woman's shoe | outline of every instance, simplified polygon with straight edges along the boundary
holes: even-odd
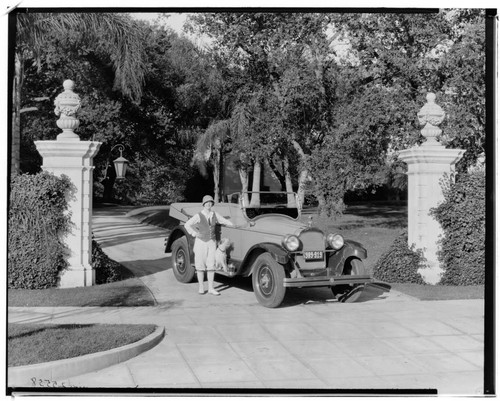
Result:
[[[220,293],[214,289],[210,289],[212,290],[209,290],[209,292],[211,295],[215,295],[216,296],[220,295]]]

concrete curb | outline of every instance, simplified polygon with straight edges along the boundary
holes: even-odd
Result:
[[[35,383],[39,380],[51,380],[51,381],[68,378],[103,369],[112,365],[120,363],[132,358],[156,346],[163,338],[165,334],[165,327],[157,327],[153,333],[146,337],[134,343],[125,345],[114,349],[67,359],[17,367],[8,368],[8,387],[33,387],[33,379],[35,379]]]

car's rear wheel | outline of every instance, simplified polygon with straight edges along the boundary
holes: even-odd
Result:
[[[358,301],[362,294],[364,288],[364,284],[344,284],[342,285],[334,286],[331,288],[334,295],[339,302],[352,303]],[[361,260],[353,258],[346,262],[342,275],[360,275],[367,274],[366,268]]]
[[[191,264],[189,249],[188,244],[186,237],[181,237],[174,241],[172,245],[172,266],[174,275],[179,282],[186,283],[192,282],[196,273],[195,269]]]
[[[283,284],[285,273],[283,266],[276,262],[272,256],[268,253],[262,253],[255,261],[252,276],[252,284],[255,295],[259,303],[265,307],[272,308],[278,307],[282,302],[284,298],[286,290]]]

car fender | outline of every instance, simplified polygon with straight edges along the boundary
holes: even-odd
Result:
[[[172,250],[172,245],[174,241],[184,236],[187,238],[189,250],[190,250],[190,256],[192,261],[194,261],[194,255],[193,251],[194,241],[194,237],[188,234],[187,231],[183,225],[178,225],[180,226],[176,226],[165,240],[165,253],[170,253]]]
[[[344,247],[330,257],[328,262],[328,266],[336,268],[340,274],[347,259],[354,257],[362,260],[367,258],[367,250],[363,247],[361,243],[355,241],[349,240],[345,240]]]
[[[243,260],[241,271],[243,276],[248,277],[253,273],[253,268],[254,262],[258,256],[263,253],[268,252],[279,264],[286,265],[289,261],[289,256],[287,251],[280,246],[276,244],[272,243],[261,243],[255,245],[249,249],[245,256]]]

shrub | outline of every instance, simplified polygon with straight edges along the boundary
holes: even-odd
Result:
[[[95,271],[95,276],[96,284],[102,284],[114,282],[119,281],[123,278],[123,274],[121,265],[115,261],[109,258],[103,251],[99,244],[94,240],[92,240],[92,263],[91,261],[92,266]]]
[[[425,259],[421,250],[415,250],[414,244],[410,249],[408,246],[408,235],[406,229],[396,238],[388,251],[383,254],[374,266],[374,277],[380,280],[391,283],[404,283],[425,284],[424,280],[417,270],[424,266]]]
[[[8,216],[8,288],[25,289],[43,289],[57,286],[60,271],[67,267],[66,255],[68,251],[62,239],[65,234],[70,230],[70,216],[65,212],[68,207],[66,198],[71,195],[73,187],[69,178],[64,175],[60,178],[46,172],[33,175],[24,174],[16,176],[11,182],[10,202]]]
[[[188,160],[180,161],[177,167],[164,165],[146,160],[142,160],[137,162],[138,174],[140,178],[135,194],[136,203],[140,204],[157,205],[162,205],[174,203],[182,199],[185,187],[185,183],[187,179],[186,169],[178,167],[184,165],[188,165]]]
[[[485,172],[480,170],[458,175],[454,183],[447,179],[442,182],[445,201],[431,211],[431,213],[441,225],[444,233],[440,241],[440,248],[438,252],[438,258],[444,271],[440,283],[446,285],[479,285],[484,284],[485,272]]]

